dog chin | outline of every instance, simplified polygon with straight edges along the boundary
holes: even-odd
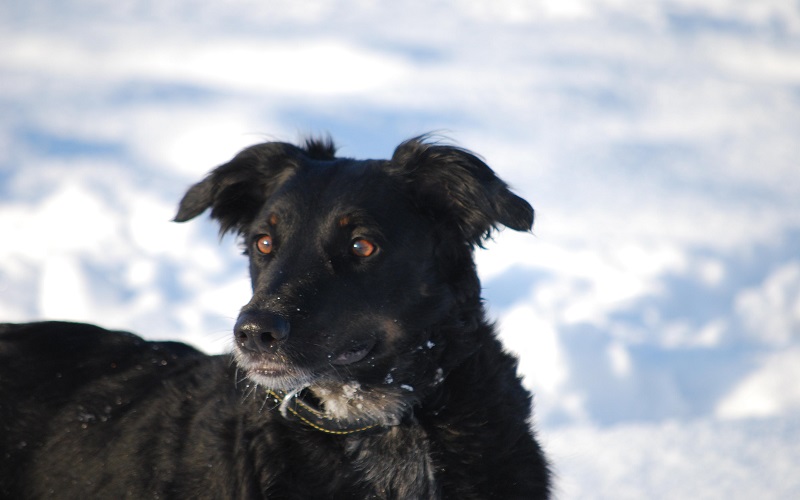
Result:
[[[308,389],[318,400],[324,413],[332,419],[356,422],[366,420],[377,422],[384,425],[396,425],[416,400],[416,395],[409,386],[365,387],[355,380],[343,380],[336,376],[332,377],[314,373],[287,363],[280,363],[270,360],[257,358],[235,350],[235,360],[240,371],[244,372],[248,380],[258,386],[271,390],[280,390],[288,393]]]

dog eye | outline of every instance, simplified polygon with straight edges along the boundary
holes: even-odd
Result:
[[[373,255],[377,249],[377,246],[372,242],[366,239],[362,238],[357,238],[352,243],[351,252],[358,257],[364,258]]]
[[[270,254],[273,250],[273,244],[271,236],[267,235],[259,236],[255,243],[255,247],[260,253],[265,255]]]

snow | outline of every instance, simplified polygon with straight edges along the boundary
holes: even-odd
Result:
[[[800,457],[800,448],[786,443],[797,443],[800,438],[800,426],[797,419],[778,419],[771,418],[737,421],[699,420],[628,424],[604,428],[577,426],[544,434],[546,446],[556,464],[558,490],[556,498],[605,499],[734,499],[770,498],[783,499],[797,498],[800,493],[800,478],[796,473]]]
[[[0,319],[18,321],[46,318],[83,320],[135,331],[153,339],[182,339],[212,353],[228,350],[234,317],[250,293],[246,267],[233,238],[218,239],[215,226],[203,218],[183,225],[170,222],[184,189],[245,146],[268,139],[294,140],[306,133],[332,133],[345,156],[386,158],[401,140],[433,130],[480,154],[538,212],[533,234],[503,231],[476,255],[488,305],[509,350],[519,354],[524,383],[536,393],[536,424],[559,474],[560,498],[790,498],[798,496],[800,392],[800,175],[797,164],[800,113],[800,6],[789,1],[609,0],[445,0],[392,3],[334,0],[200,3],[194,0],[41,2],[0,4],[0,291]]]

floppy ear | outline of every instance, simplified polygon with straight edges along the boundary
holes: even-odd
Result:
[[[203,180],[190,188],[181,201],[174,222],[184,222],[193,218],[211,207],[211,217],[220,222],[220,233],[235,231],[242,232],[257,215],[260,208],[269,196],[273,193],[289,178],[299,166],[304,151],[290,144],[277,142],[271,142],[248,147],[236,155],[231,161],[216,168]]]
[[[508,188],[483,161],[469,151],[457,147],[426,143],[424,135],[404,142],[395,150],[391,163],[391,168],[407,178],[412,192],[423,210],[448,220],[456,226],[465,240],[473,245],[480,245],[499,224],[518,231],[526,231],[532,228],[534,217],[533,208],[526,201],[512,193]]]

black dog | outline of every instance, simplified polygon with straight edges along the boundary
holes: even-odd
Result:
[[[531,399],[518,380],[515,358],[504,352],[484,314],[472,252],[497,224],[521,231],[531,229],[534,212],[528,203],[511,193],[486,164],[467,151],[417,138],[399,145],[391,160],[359,161],[337,157],[330,141],[310,140],[303,147],[269,142],[245,150],[187,191],[175,220],[185,222],[209,208],[223,231],[239,232],[247,249],[254,293],[235,324],[233,355],[207,356],[181,343],[147,342],[133,335],[81,324],[45,323],[0,326],[0,498],[260,498],[281,499],[450,498],[547,499],[550,479],[547,464],[531,430]]]

